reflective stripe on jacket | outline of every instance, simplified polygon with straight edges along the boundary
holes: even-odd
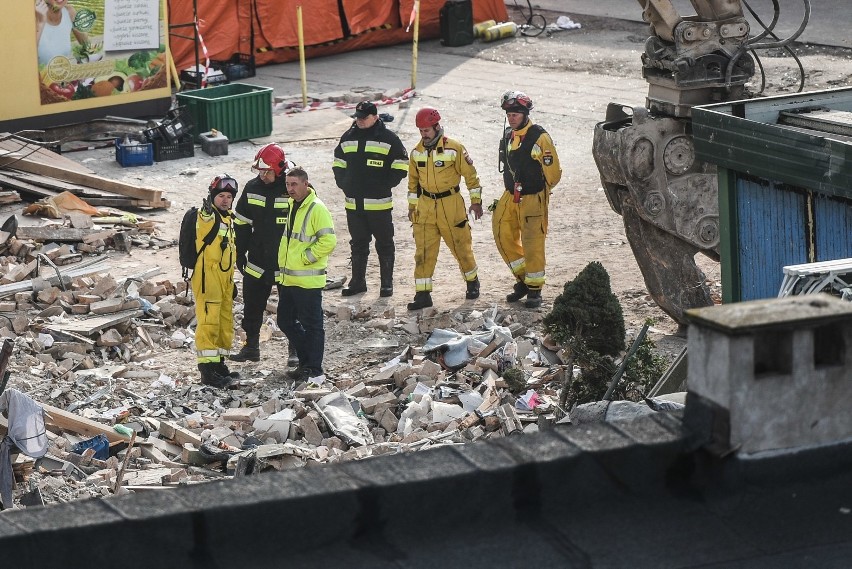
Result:
[[[337,240],[331,215],[324,203],[317,196],[312,188],[304,201],[297,206],[293,200],[289,199],[290,214],[288,218],[288,226],[280,243],[278,257],[279,269],[276,274],[276,281],[286,286],[296,286],[307,289],[324,288],[326,281],[326,272],[329,256],[336,246]]]
[[[278,270],[278,246],[285,231],[289,208],[289,197],[286,190],[285,179],[283,175],[268,184],[256,177],[246,183],[234,209],[237,253],[238,257],[247,256],[246,272],[260,279],[264,272]]]
[[[434,149],[430,151],[425,148],[422,139],[410,153],[409,164],[408,197],[409,204],[416,204],[417,199],[423,190],[431,194],[440,194],[458,186],[462,176],[469,191],[472,203],[481,203],[481,185],[475,168],[464,146],[456,140],[443,136]]]
[[[405,148],[397,135],[388,129],[380,119],[373,126],[367,129],[360,129],[354,124],[342,136],[334,151],[334,159],[332,167],[338,187],[342,189],[347,197],[374,199],[391,197],[391,191],[407,174],[409,161]]]

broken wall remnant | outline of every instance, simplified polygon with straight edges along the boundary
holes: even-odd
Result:
[[[752,301],[688,311],[692,325],[689,331],[688,394],[685,420],[706,436],[716,450],[722,453],[734,449],[745,455],[828,444],[848,439],[852,433],[852,415],[848,411],[849,368],[852,360],[852,304],[828,295],[821,295]]]

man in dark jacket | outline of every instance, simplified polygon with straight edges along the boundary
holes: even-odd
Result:
[[[242,327],[246,334],[246,341],[239,352],[230,356],[231,361],[260,361],[259,335],[268,298],[275,281],[275,274],[278,269],[278,247],[285,229],[288,215],[288,195],[285,182],[285,174],[294,164],[286,159],[284,150],[277,144],[267,144],[258,151],[251,169],[258,174],[245,185],[234,212],[237,256],[236,266],[243,276],[243,292],[244,306]],[[288,363],[292,368],[299,364],[296,351],[291,345]]]
[[[408,170],[408,155],[398,136],[387,128],[377,115],[376,105],[370,102],[361,102],[356,107],[353,124],[342,136],[334,152],[333,170],[337,185],[344,191],[351,252],[352,276],[348,285],[341,291],[344,297],[366,292],[366,272],[370,241],[375,237],[380,270],[380,296],[389,298],[393,293],[394,239],[392,189],[404,179]]]

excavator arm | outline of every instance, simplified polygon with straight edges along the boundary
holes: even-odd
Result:
[[[645,107],[610,103],[605,120],[595,126],[593,153],[607,198],[612,209],[623,217],[626,234],[650,294],[657,304],[678,323],[685,324],[684,310],[712,304],[705,277],[693,259],[698,252],[719,261],[719,228],[717,175],[715,166],[696,159],[691,129],[692,106],[746,98],[752,95],[745,87],[756,71],[751,52],[756,47],[776,47],[784,45],[800,34],[809,16],[809,0],[804,0],[805,18],[798,32],[787,40],[755,46],[756,42],[771,33],[778,19],[778,0],[774,0],[775,14],[770,26],[758,36],[750,37],[750,26],[743,14],[744,0],[689,0],[697,13],[683,18],[669,0],[638,0],[651,31],[642,56],[642,73],[649,86]]]

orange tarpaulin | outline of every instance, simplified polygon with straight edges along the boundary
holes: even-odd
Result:
[[[410,42],[413,34],[406,31],[414,0],[344,0],[339,4],[337,0],[239,0],[197,0],[198,26],[202,41],[211,60],[227,60],[235,53],[252,54],[252,41],[257,65],[290,61],[298,58],[297,46],[296,7],[301,4],[307,58],[378,46]],[[193,22],[192,1],[169,1],[169,22],[171,26],[170,47],[178,69],[191,67],[195,64],[194,42],[184,36],[191,36],[191,27],[174,27]],[[428,39],[439,36],[439,12],[446,0],[421,0],[420,39]],[[474,22],[488,20],[505,21],[509,19],[503,0],[472,0]],[[199,44],[199,58],[203,66],[204,55]]]

